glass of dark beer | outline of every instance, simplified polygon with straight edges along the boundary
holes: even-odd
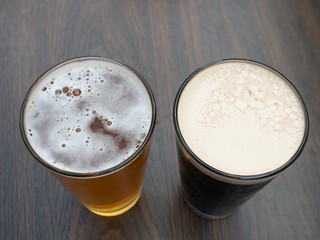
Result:
[[[239,207],[296,160],[303,150],[307,139],[309,124],[307,109],[301,96],[291,82],[280,73],[268,66],[254,61],[241,59],[226,59],[201,67],[190,75],[181,86],[177,94],[174,104],[173,115],[176,137],[179,166],[183,196],[187,203],[194,212],[203,217],[213,219],[223,218],[231,214]]]
[[[111,60],[99,57],[80,57],[59,64],[50,69],[37,79],[28,92],[22,105],[20,121],[20,128],[23,140],[30,153],[56,177],[83,205],[96,214],[104,216],[115,216],[125,212],[135,205],[141,194],[146,165],[156,120],[156,103],[151,89],[142,76],[130,66]]]

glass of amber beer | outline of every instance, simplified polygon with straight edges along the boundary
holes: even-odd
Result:
[[[229,215],[261,189],[277,175],[294,162],[303,150],[307,139],[309,124],[307,109],[300,94],[290,81],[277,71],[263,64],[251,60],[235,59],[227,59],[204,66],[192,73],[182,85],[177,94],[174,105],[173,113],[183,197],[192,210],[199,215],[207,218],[218,219]]]
[[[142,76],[130,66],[111,60],[99,57],[79,57],[59,64],[50,69],[37,79],[28,92],[22,105],[20,121],[21,134],[26,146],[32,155],[43,165],[87,208],[98,215],[107,216],[115,216],[125,212],[135,205],[141,194],[146,165],[156,120],[156,103],[151,89]]]

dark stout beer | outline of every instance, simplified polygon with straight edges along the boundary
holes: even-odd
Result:
[[[174,107],[174,120],[177,136],[178,155],[183,193],[186,201],[194,211],[203,216],[210,218],[219,218],[230,214],[239,206],[275,177],[275,175],[291,164],[301,152],[306,140],[308,129],[308,118],[305,106],[298,92],[288,80],[274,70],[264,65],[252,61],[240,60],[225,60],[199,69],[188,78],[179,90]]]

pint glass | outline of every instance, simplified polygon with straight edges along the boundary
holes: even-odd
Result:
[[[307,109],[300,94],[290,81],[277,71],[268,66],[254,61],[241,59],[227,59],[204,66],[192,73],[182,85],[178,92],[174,103],[173,114],[182,191],[185,201],[193,211],[199,215],[207,218],[216,219],[230,215],[239,207],[296,160],[303,150],[307,139],[309,124]]]
[[[142,76],[130,66],[111,60],[99,57],[80,57],[61,63],[45,72],[30,88],[22,105],[20,120],[20,128],[23,140],[30,153],[43,165],[86,207],[91,211],[101,216],[113,216],[121,214],[133,207],[140,197],[142,188],[146,165],[156,120],[156,103],[151,89]]]

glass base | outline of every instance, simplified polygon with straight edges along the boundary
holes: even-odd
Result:
[[[137,202],[139,199],[141,195],[141,189],[136,196],[135,196],[131,202],[123,207],[118,208],[116,209],[108,207],[104,208],[98,208],[90,207],[86,206],[90,211],[98,215],[106,217],[111,217],[120,215],[126,212],[132,208]]]
[[[197,215],[204,218],[216,220],[224,218],[229,216],[232,215],[233,212],[225,215],[212,215],[204,213],[195,208],[191,203],[187,201],[185,197],[184,198],[184,199],[187,204],[192,211]]]

